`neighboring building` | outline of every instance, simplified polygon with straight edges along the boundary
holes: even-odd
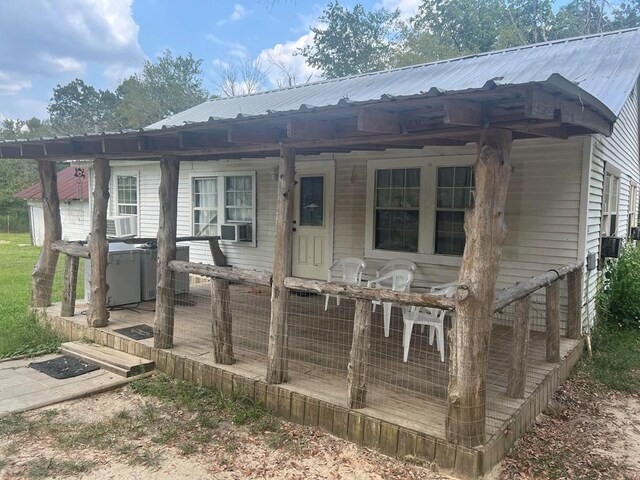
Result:
[[[91,220],[88,191],[88,172],[86,168],[70,166],[57,173],[57,177],[62,229],[62,239],[67,241],[78,240],[85,240],[90,231],[90,224]],[[27,200],[28,206],[31,243],[38,246],[42,245],[44,233],[43,203],[41,186],[39,182],[13,195],[16,197]]]

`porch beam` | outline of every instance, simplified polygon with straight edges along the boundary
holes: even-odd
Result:
[[[564,123],[572,125],[584,127],[590,130],[601,133],[606,136],[610,136],[613,128],[612,124],[593,111],[583,105],[573,102],[563,100],[560,104],[560,120]]]
[[[531,89],[526,92],[524,102],[524,116],[528,118],[544,120],[551,120],[555,119],[556,101],[554,95],[536,87]]]
[[[490,334],[494,309],[495,289],[504,241],[507,233],[504,217],[507,190],[511,172],[511,154],[512,136],[511,131],[491,128],[482,130],[478,144],[478,154],[474,169],[476,181],[475,206],[466,212],[464,225],[466,241],[458,282],[456,317],[451,330],[451,350],[449,362],[448,413],[446,424],[446,435],[449,442],[472,447],[484,444],[485,438],[487,385]]]
[[[336,135],[334,122],[328,121],[305,118],[292,118],[287,121],[287,138],[308,139],[334,138]]]
[[[515,302],[515,320],[513,326],[513,336],[511,354],[511,362],[508,373],[507,390],[507,395],[512,398],[524,398],[526,379],[526,369],[529,346],[530,330],[531,295],[526,297]]]
[[[292,244],[293,240],[292,234],[295,162],[295,149],[283,145],[279,165],[278,194],[275,228],[276,232],[274,249],[273,274],[270,326],[268,342],[268,350],[266,382],[270,384],[278,384],[286,381],[288,377],[288,309],[289,291],[284,284],[285,278],[291,275]]]
[[[110,196],[109,187],[111,172],[109,160],[105,158],[94,159],[94,174],[93,211],[91,231],[89,242],[89,252],[91,264],[90,291],[90,297],[87,315],[87,324],[92,327],[103,327],[107,325],[109,317],[109,313],[107,309],[107,294],[109,287],[106,280],[106,275],[108,264],[108,242],[106,237],[108,200]]]
[[[474,102],[466,100],[454,99],[445,99],[443,106],[443,120],[446,125],[463,125],[480,127],[483,126],[484,121],[483,116],[483,105],[478,102]]]
[[[175,259],[176,254],[177,210],[177,202],[179,171],[179,162],[176,157],[168,156],[163,156],[160,161],[161,177],[159,191],[160,210],[158,236],[156,308],[154,322],[154,348],[163,349],[173,348],[175,304],[175,274],[169,267],[169,263]]]
[[[51,248],[54,242],[61,239],[62,228],[61,223],[59,197],[57,183],[56,163],[38,159],[37,165],[42,191],[44,226],[44,238],[39,257],[32,274],[32,306],[37,308],[51,306],[52,289],[59,253]]]
[[[402,130],[399,113],[379,109],[367,108],[358,110],[357,125],[357,130],[361,132],[382,133],[402,133]]]
[[[579,339],[582,334],[582,325],[581,321],[582,313],[582,296],[583,274],[582,268],[568,274],[567,278],[568,300],[567,337],[573,339]]]
[[[372,305],[371,301],[362,299],[356,299],[352,345],[350,353],[350,360],[348,366],[348,407],[355,409],[366,408],[367,381],[370,346],[370,331],[372,311]]]
[[[278,144],[281,138],[284,136],[280,129],[274,126],[249,125],[241,124],[231,124],[227,130],[227,142],[232,143],[259,144]]]
[[[556,363],[560,361],[560,281],[557,281],[546,287],[545,297],[546,295],[546,361],[552,363]]]

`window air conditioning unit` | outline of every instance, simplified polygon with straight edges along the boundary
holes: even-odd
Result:
[[[601,257],[606,258],[618,258],[620,255],[622,243],[622,238],[618,237],[601,237],[601,247],[600,251]]]
[[[220,228],[220,236],[221,240],[232,242],[251,241],[251,224],[243,223],[239,223],[237,224],[222,224]]]
[[[118,238],[135,237],[137,234],[137,215],[130,215],[128,216],[118,216],[107,218],[107,237],[114,238]]]

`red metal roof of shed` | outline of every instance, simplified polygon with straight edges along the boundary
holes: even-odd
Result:
[[[60,201],[75,200],[88,200],[88,169],[79,167],[70,166],[57,173],[57,184]],[[15,197],[27,200],[37,200],[42,199],[42,192],[41,185],[39,182],[15,194]],[[81,176],[75,175],[78,169]]]

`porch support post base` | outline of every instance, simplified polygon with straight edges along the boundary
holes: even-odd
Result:
[[[459,286],[456,295],[458,302],[455,310],[456,316],[450,333],[451,337],[448,395],[448,414],[446,422],[446,437],[449,442],[471,447],[483,444],[485,439],[486,408],[489,343],[495,298],[495,289],[502,251],[502,245],[506,237],[506,228],[504,217],[507,189],[511,173],[511,163],[510,154],[513,134],[508,130],[498,129],[483,129],[480,134],[477,159],[475,165],[475,205],[466,212],[465,221],[466,244],[459,276]]]
[[[294,148],[282,146],[279,164],[278,193],[276,219],[276,233],[274,250],[273,277],[271,300],[271,311],[268,347],[266,382],[270,384],[278,384],[286,381],[288,376],[288,327],[287,322],[289,291],[284,285],[285,278],[291,275],[293,204],[294,197],[295,153]]]

